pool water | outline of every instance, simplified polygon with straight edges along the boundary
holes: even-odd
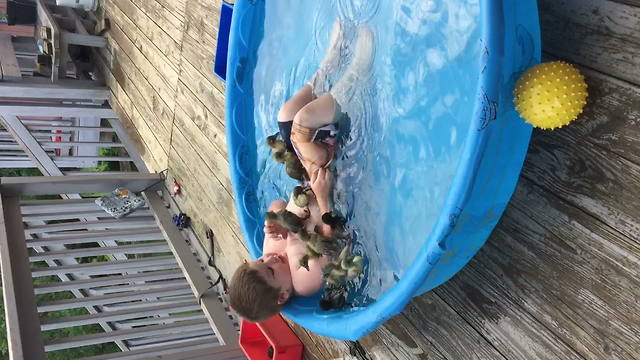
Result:
[[[480,40],[480,0],[399,0],[395,1],[367,0],[316,1],[312,0],[265,1],[264,37],[259,47],[256,67],[253,75],[255,138],[258,147],[257,166],[259,174],[258,195],[260,209],[263,213],[272,200],[287,197],[297,183],[287,177],[282,166],[272,160],[264,139],[277,131],[277,114],[281,105],[307,82],[325,53],[333,21],[340,17],[347,25],[346,41],[355,44],[356,24],[367,23],[375,33],[375,56],[372,78],[343,109],[349,114],[349,128],[338,154],[334,199],[335,206],[346,217],[355,242],[355,251],[366,258],[365,276],[352,285],[353,305],[362,306],[378,298],[401,278],[425,243],[444,204],[457,169],[470,128],[482,68],[481,61],[483,45]],[[353,54],[346,54],[342,65],[331,80],[337,80]]]

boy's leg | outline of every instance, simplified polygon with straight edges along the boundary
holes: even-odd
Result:
[[[327,92],[328,91],[329,83],[328,79],[331,73],[332,73],[339,67],[340,61],[343,56],[346,49],[346,45],[343,40],[344,32],[344,25],[339,18],[333,24],[332,32],[330,36],[329,43],[324,59],[320,63],[315,73],[313,74],[308,83],[312,88],[314,95],[319,96]]]
[[[305,128],[304,132],[309,133],[316,129],[337,122],[336,114],[338,109],[349,101],[357,89],[363,85],[370,75],[373,55],[373,34],[368,26],[360,26],[354,57],[342,78],[336,84],[330,92],[320,96],[300,109],[294,118],[294,124]],[[295,146],[300,156],[304,159],[303,164],[310,176],[321,167],[331,160],[332,153],[326,145],[314,143],[305,135],[296,136]],[[292,132],[292,141],[294,137]]]
[[[327,93],[306,105],[295,115],[291,138],[294,143],[296,150],[309,177],[320,168],[325,166],[333,158],[333,151],[330,145],[326,144],[320,144],[313,142],[311,133],[317,129],[335,122],[337,118],[336,116],[336,108],[337,104],[331,95]]]
[[[294,117],[303,107],[316,99],[317,95],[325,93],[321,88],[327,86],[327,78],[338,66],[343,50],[344,43],[343,41],[344,25],[339,19],[334,22],[332,32],[328,49],[324,59],[321,62],[317,70],[306,85],[282,106],[278,116],[278,120],[283,122],[292,120]]]
[[[355,93],[369,78],[371,74],[371,69],[373,61],[374,43],[374,35],[370,28],[366,25],[361,25],[358,29],[358,37],[355,49],[355,53],[353,59],[346,70],[343,76],[337,81],[335,85],[330,91],[330,93],[339,105],[343,106],[349,102]]]
[[[331,94],[327,93],[308,103],[297,112],[294,118],[294,123],[310,129],[317,129],[335,122],[336,120],[336,102]]]
[[[313,94],[311,86],[307,84],[301,89],[281,107],[278,116],[278,121],[285,122],[293,120],[295,116],[304,106],[308,104],[316,98]]]

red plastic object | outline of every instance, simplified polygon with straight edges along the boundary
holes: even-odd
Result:
[[[60,142],[62,141],[62,137],[60,136],[54,136],[53,139],[54,142]],[[54,151],[56,156],[61,156],[61,149],[59,148],[55,148]],[[62,133],[62,130],[55,130],[55,133]]]
[[[181,185],[175,182],[174,183],[172,187],[172,196],[180,195],[181,191]]]
[[[303,349],[303,345],[299,339],[289,327],[279,314],[259,323],[252,323],[245,320],[241,321],[239,344],[241,348],[249,360],[298,360],[302,358]]]

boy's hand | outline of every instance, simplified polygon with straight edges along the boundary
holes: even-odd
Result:
[[[286,238],[288,233],[287,230],[278,224],[274,224],[274,223],[270,221],[266,221],[265,224],[264,229],[265,237],[270,237],[274,239],[275,240],[285,239]]]
[[[325,168],[320,168],[311,175],[310,185],[315,195],[322,212],[323,211],[328,211],[328,204],[329,194],[331,190],[333,180],[331,171],[330,171]]]

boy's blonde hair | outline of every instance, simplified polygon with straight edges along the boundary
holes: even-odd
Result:
[[[244,263],[238,267],[231,280],[230,288],[228,293],[231,307],[241,316],[246,319],[253,322],[260,322],[267,319],[281,311],[283,305],[278,303],[279,293],[279,289],[270,286],[258,272],[257,270],[250,268],[249,263]]]

